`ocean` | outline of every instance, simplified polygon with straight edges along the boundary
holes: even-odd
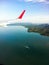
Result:
[[[10,26],[6,27],[0,27],[0,64],[7,65],[49,65],[49,36],[45,36],[41,35],[38,33],[32,32],[28,32],[28,28],[27,28],[23,26]]]

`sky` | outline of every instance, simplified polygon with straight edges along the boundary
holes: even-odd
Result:
[[[0,0],[0,23],[1,21],[1,20],[14,19],[18,17],[23,10],[26,10],[25,15],[24,15],[22,20],[20,21],[22,22],[26,22],[39,23],[49,23],[49,0]]]

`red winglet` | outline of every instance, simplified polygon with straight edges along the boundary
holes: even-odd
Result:
[[[18,18],[18,19],[22,19],[23,16],[25,12],[25,9]]]

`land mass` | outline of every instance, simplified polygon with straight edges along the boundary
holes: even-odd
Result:
[[[26,23],[16,23],[14,24],[10,24],[10,26],[16,26],[14,25],[18,26],[16,25],[20,26],[20,25],[25,27],[28,28],[28,32],[30,33],[31,32],[36,32],[41,34],[42,35],[49,36],[49,24],[38,24]],[[8,24],[8,26],[9,26],[9,25]]]
[[[36,32],[41,34],[42,35],[49,36],[49,25],[47,24],[40,24],[42,25],[38,25],[31,27],[28,28],[28,32]]]

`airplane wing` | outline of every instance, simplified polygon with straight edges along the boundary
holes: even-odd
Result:
[[[11,24],[7,22],[10,21],[13,21],[18,19],[22,19],[23,16],[26,10],[22,10],[24,11],[19,15],[20,16],[15,19],[4,20],[0,22],[5,22],[7,23],[0,23],[0,26],[6,26],[7,24]]]
[[[25,12],[25,9],[20,15],[18,18],[18,19],[22,19],[23,16]]]

